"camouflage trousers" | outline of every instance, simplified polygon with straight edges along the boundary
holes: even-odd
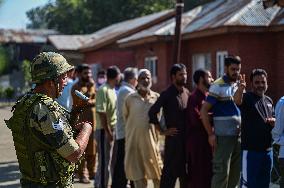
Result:
[[[57,183],[49,183],[45,185],[35,182],[30,181],[25,179],[21,179],[21,187],[24,188],[74,188],[73,181],[74,180],[69,181],[67,187],[66,185],[62,185]]]

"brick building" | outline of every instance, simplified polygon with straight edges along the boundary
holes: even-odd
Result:
[[[242,73],[247,74],[247,83],[252,68],[263,68],[268,71],[269,79],[269,87],[268,92],[275,100],[284,94],[284,68],[283,64],[284,60],[284,55],[282,52],[284,45],[284,9],[276,6],[264,9],[261,1],[254,0],[217,0],[199,7],[183,14],[182,27],[183,40],[182,43],[181,61],[188,67],[189,79],[189,87],[192,88],[192,83],[191,78],[194,71],[199,68],[205,68],[211,70],[215,79],[224,73],[224,56],[231,54],[239,55],[242,60]],[[121,48],[130,48],[134,51],[135,57],[135,61],[139,67],[149,67],[152,71],[155,77],[156,81],[154,88],[159,91],[165,88],[169,83],[169,70],[172,64],[172,41],[174,30],[174,18],[161,23],[150,28],[118,41]]]

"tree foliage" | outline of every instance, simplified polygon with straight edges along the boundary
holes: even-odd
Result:
[[[22,68],[21,66],[24,76],[24,77],[26,84],[32,83],[31,82],[32,79],[30,70],[31,68],[31,62],[27,60],[24,60],[22,64]]]
[[[200,5],[210,2],[211,2],[215,0],[184,0],[185,7],[184,8],[185,11],[192,9],[197,6]]]
[[[9,54],[8,52],[4,47],[0,46],[0,74],[3,74],[4,72],[7,68],[9,64],[10,59],[9,58]]]
[[[29,28],[45,28],[54,29],[66,34],[76,34],[91,33],[97,30],[114,23],[125,20],[145,15],[174,7],[174,0],[117,0],[113,1],[107,0],[57,0],[54,2],[50,2],[44,6],[32,9],[27,12],[27,16],[31,22],[26,26]]]
[[[45,28],[54,29],[65,34],[83,34],[90,33],[114,23],[142,16],[167,9],[174,8],[175,0],[56,0],[41,7],[37,7],[28,11],[26,14],[30,21],[30,22],[26,27],[35,29],[40,28]],[[193,8],[198,5],[213,1],[211,0],[185,0],[185,11]]]

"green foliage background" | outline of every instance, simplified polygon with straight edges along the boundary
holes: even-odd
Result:
[[[28,84],[31,83],[31,75],[30,68],[31,68],[30,66],[31,62],[27,60],[24,60],[22,64],[22,67],[21,67],[24,74],[24,78],[26,83]]]
[[[3,47],[0,45],[0,75],[3,74],[6,69],[7,69],[9,62],[10,58],[9,60],[9,55],[7,50]]]
[[[130,19],[161,11],[167,9],[175,8],[175,0],[55,0],[54,2],[50,2],[44,6],[32,9],[27,12],[27,16],[31,22],[27,26],[27,28],[45,28],[54,29],[65,34],[83,34],[92,33],[111,24]],[[185,0],[185,11],[186,11],[200,4],[204,4],[213,0]]]

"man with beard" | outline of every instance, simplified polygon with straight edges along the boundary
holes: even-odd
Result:
[[[242,119],[241,134],[242,160],[241,187],[245,188],[249,187],[268,188],[270,183],[270,175],[272,168],[272,158],[273,154],[272,147],[272,140],[271,131],[274,125],[275,120],[274,115],[273,102],[271,98],[265,95],[267,88],[267,74],[265,70],[261,69],[254,69],[250,75],[250,79],[252,90],[251,92],[247,92],[243,94],[243,98],[240,107]]]
[[[214,81],[209,71],[201,69],[194,72],[193,79],[196,86],[195,90],[194,90],[188,100],[187,109],[187,116],[186,139],[186,146],[187,166],[187,170],[189,174],[188,188],[196,188],[194,187],[203,188],[210,188],[212,175],[212,151],[210,146],[208,142],[208,136],[200,118],[200,110],[202,105],[208,94],[208,90],[212,82]]]
[[[242,95],[246,85],[243,77],[240,73],[241,65],[241,59],[237,56],[229,56],[225,58],[225,75],[216,80],[211,86],[209,90],[209,94],[201,109],[201,116],[203,125],[205,128],[208,135],[208,140],[213,152],[213,175],[211,185],[212,188],[233,188],[238,185],[240,176],[240,141],[239,137],[241,118],[240,111],[237,105],[241,103]],[[213,118],[214,130],[212,126],[208,112],[212,109],[213,113]]]
[[[186,108],[188,100],[189,95],[189,91],[184,87],[186,83],[187,79],[187,74],[185,65],[181,64],[174,64],[171,69],[170,73],[172,84],[169,88],[162,92],[161,95],[156,102],[151,108],[149,112],[150,123],[154,124],[161,133],[166,136],[165,141],[164,164],[161,180],[161,188],[174,188],[177,178],[179,178],[180,188],[186,187],[185,147],[185,139],[186,117]],[[158,119],[158,115],[161,109],[163,107],[163,113],[165,121],[165,125],[166,129],[164,130],[160,124]]]
[[[151,75],[150,71],[146,69],[139,70],[137,92],[130,94],[126,99],[123,108],[123,114],[125,121],[125,171],[127,179],[132,180],[134,183],[135,188],[147,188],[147,179],[153,179],[154,188],[159,188],[160,182],[161,170],[161,166],[162,162],[159,153],[158,140],[158,136],[154,126],[149,123],[149,119],[147,114],[150,108],[156,101],[159,96],[159,94],[155,92],[151,91]]]
[[[80,114],[79,118],[79,122],[91,122],[93,126],[93,130],[90,136],[88,144],[85,152],[85,156],[80,165],[78,170],[79,180],[82,183],[90,183],[89,178],[93,178],[95,174],[96,149],[96,142],[94,138],[95,126],[96,125],[95,118],[95,100],[96,90],[95,83],[92,77],[92,72],[90,67],[86,64],[81,64],[76,69],[78,76],[78,82],[73,85],[71,94],[72,94],[73,103],[73,107],[74,111],[84,108],[84,112]],[[89,98],[88,105],[81,99],[75,94],[75,90],[79,91]]]

